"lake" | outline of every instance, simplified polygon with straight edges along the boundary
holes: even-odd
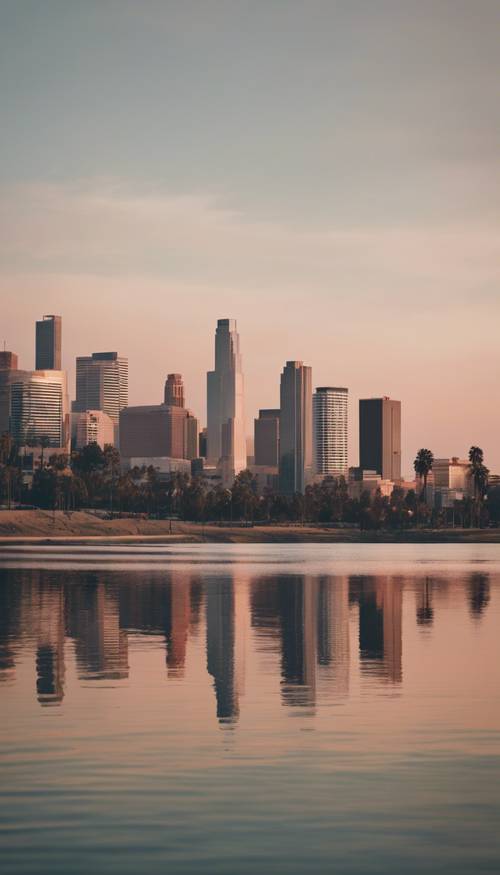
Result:
[[[401,545],[255,544],[245,545],[1,547],[0,556],[0,866],[3,874],[34,873],[221,875],[292,873],[454,873],[500,872],[500,545]]]

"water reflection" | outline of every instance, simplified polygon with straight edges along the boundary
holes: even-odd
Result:
[[[248,641],[261,658],[274,659],[279,667],[281,703],[290,713],[313,712],[325,693],[340,702],[348,697],[354,671],[381,684],[400,685],[403,678],[403,596],[405,588],[413,592],[415,608],[412,614],[417,629],[430,630],[450,582],[444,578],[406,578],[395,576],[319,576],[296,574],[271,576],[238,577],[237,566],[222,576],[211,577],[179,572],[147,571],[145,575],[113,571],[0,570],[0,682],[14,682],[17,662],[23,653],[33,654],[36,676],[36,697],[42,706],[62,704],[65,692],[67,646],[72,646],[78,679],[85,682],[124,681],[129,677],[129,636],[157,636],[164,641],[166,679],[181,681],[185,674],[191,640],[204,640],[207,673],[212,679],[216,718],[222,725],[233,726],[238,723],[244,690]],[[490,602],[490,575],[474,573],[467,578],[465,590],[469,612],[474,622],[480,621]],[[357,637],[357,652],[354,664],[352,651]]]

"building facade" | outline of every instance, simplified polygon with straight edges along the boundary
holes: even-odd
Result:
[[[102,450],[108,444],[113,445],[114,441],[114,423],[108,415],[100,410],[89,410],[71,415],[75,417],[74,430],[75,440],[74,444],[76,449],[80,449],[92,443],[96,443]]]
[[[296,492],[303,493],[312,475],[312,370],[300,361],[288,361],[281,375],[280,394],[280,441],[279,464],[279,489],[283,495],[292,495]]]
[[[257,466],[276,467],[279,465],[279,433],[280,413],[280,409],[260,409],[258,419],[254,419],[254,463]]]
[[[359,467],[364,470],[376,471],[384,480],[396,481],[401,479],[401,402],[385,396],[381,398],[361,399],[359,403],[359,450],[360,458]]]
[[[184,386],[181,374],[169,374],[165,383],[164,400],[165,405],[176,406],[184,408],[185,404],[184,393]]]
[[[318,387],[313,397],[313,451],[314,473],[322,477],[327,476],[346,476],[348,471],[348,392],[347,388],[327,387]]]
[[[120,449],[122,457],[168,457],[189,460],[197,456],[198,421],[184,408],[162,404],[157,405],[129,407],[120,412]]]
[[[0,370],[18,370],[18,356],[14,352],[3,350],[5,351],[0,351]]]
[[[239,338],[235,319],[218,319],[215,340],[215,369],[207,373],[207,458],[210,464],[219,465],[223,473],[224,485],[231,486],[235,476],[246,467],[246,442],[244,420],[244,387]]]
[[[111,418],[115,426],[115,443],[118,443],[118,431],[120,411],[128,406],[128,360],[114,352],[94,353],[90,356],[76,357],[76,399],[73,403],[72,408],[74,412],[84,412],[88,410],[101,410]]]
[[[45,315],[42,320],[36,322],[36,353],[35,357],[36,361],[36,370],[61,370],[62,366],[62,320],[60,316],[52,315]]]
[[[58,449],[63,452],[69,452],[70,434],[69,405],[66,373],[58,370],[36,371],[23,371],[17,370],[8,372],[10,376],[8,387],[10,405],[9,430],[15,442],[20,446],[34,446],[44,444],[49,448]]]

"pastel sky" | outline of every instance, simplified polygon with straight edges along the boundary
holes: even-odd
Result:
[[[351,392],[350,463],[357,464],[357,398],[385,394],[403,401],[403,461],[408,474],[417,448],[428,445],[437,456],[464,455],[472,442],[483,446],[489,468],[500,473],[500,115],[498,108],[500,5],[497,0],[307,0],[158,1],[150,0],[0,0],[0,253],[1,337],[28,368],[34,363],[34,321],[44,313],[59,312],[64,320],[64,363],[74,379],[74,356],[111,348],[130,358],[130,403],[160,402],[167,371],[184,374],[189,406],[205,421],[205,371],[212,366],[215,320],[224,316],[238,319],[246,381],[247,433],[258,408],[278,405],[280,372],[286,359],[298,358],[313,367],[313,385],[346,385]]]

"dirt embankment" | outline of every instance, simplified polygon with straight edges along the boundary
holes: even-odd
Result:
[[[392,543],[396,542],[413,543],[425,542],[470,543],[500,543],[500,529],[472,530],[455,529],[439,530],[413,530],[401,532],[361,532],[357,529],[333,529],[314,526],[282,525],[235,527],[213,524],[185,523],[176,521],[154,520],[128,518],[103,520],[90,513],[81,512],[21,511],[0,511],[0,543],[27,541],[87,541],[101,540],[148,541],[155,540],[190,543],[212,542],[216,543],[305,542],[343,542]]]

